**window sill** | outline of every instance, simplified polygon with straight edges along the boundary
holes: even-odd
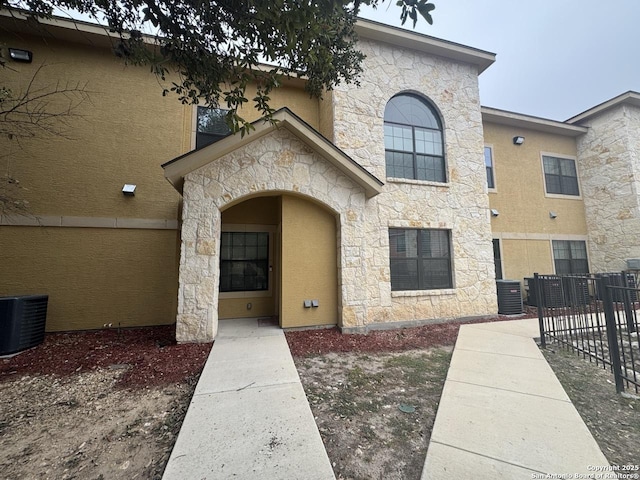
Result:
[[[548,198],[561,199],[572,200],[576,200],[581,201],[582,199],[582,195],[559,194],[551,193],[546,193],[545,191],[545,197]]]
[[[453,288],[446,289],[422,290],[395,291],[391,291],[391,298],[400,297],[411,297],[432,296],[455,295],[457,289]]]
[[[421,180],[418,180],[405,178],[387,177],[387,183],[401,183],[408,184],[426,186],[443,187],[450,188],[450,183]]]
[[[256,298],[264,298],[273,296],[271,290],[257,290],[255,291],[243,291],[223,292],[219,292],[219,299]]]

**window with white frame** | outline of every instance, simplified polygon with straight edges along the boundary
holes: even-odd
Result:
[[[231,133],[225,118],[228,111],[221,109],[216,109],[199,106],[197,108],[196,150],[217,141]]]
[[[439,116],[433,107],[425,100],[414,94],[398,94],[389,101],[385,109],[384,118],[386,169],[387,177],[403,178],[439,182],[446,182],[446,175],[442,124]]]
[[[437,229],[413,229],[391,228],[389,232],[390,252],[391,286],[393,291],[443,289],[452,288],[452,264],[450,244],[450,231]]]
[[[574,159],[543,155],[543,163],[545,179],[546,192],[549,194],[555,194],[575,196],[580,196],[578,182],[576,164]]]
[[[489,189],[495,189],[495,181],[492,148],[485,145],[484,150],[484,156],[486,172],[487,180],[487,185]]]
[[[552,240],[554,259],[556,274],[560,275],[571,274],[583,274],[589,272],[587,255],[586,242],[582,241],[556,240]]]

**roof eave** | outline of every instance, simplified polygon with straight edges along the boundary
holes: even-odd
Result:
[[[573,117],[569,118],[566,122],[572,124],[587,120],[600,114],[612,108],[625,104],[632,105],[640,108],[640,93],[633,91],[628,91],[587,110]]]
[[[478,69],[479,75],[495,62],[496,54],[426,35],[368,20],[359,18],[355,26],[356,33],[362,38],[366,38],[420,51],[437,56],[475,65]]]
[[[182,194],[184,179],[185,175],[217,159],[238,149],[279,128],[285,128],[357,184],[362,187],[368,199],[382,192],[383,183],[312,128],[287,108],[283,108],[276,112],[273,116],[275,124],[262,120],[253,123],[255,129],[243,137],[239,134],[230,135],[209,146],[188,153],[164,164],[165,176],[178,192]]]
[[[487,123],[491,123],[519,128],[523,128],[548,133],[573,137],[579,136],[589,131],[586,127],[571,125],[566,123],[543,118],[516,113],[488,107],[481,107],[482,120]]]

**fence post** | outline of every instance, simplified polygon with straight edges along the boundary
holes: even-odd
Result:
[[[633,316],[632,301],[631,303],[632,292],[627,288],[630,288],[626,271],[622,271],[622,285],[626,288],[623,292],[623,297],[627,328],[629,333],[635,332],[635,326]]]
[[[534,272],[534,283],[536,294],[536,300],[540,333],[541,347],[546,349],[546,344],[544,322],[543,316],[542,297],[542,290],[539,279],[539,274]]]
[[[621,393],[624,389],[621,366],[619,346],[617,339],[617,333],[614,308],[610,285],[611,281],[609,276],[604,275],[597,280],[601,292],[603,292],[603,307],[605,315],[608,344],[613,373],[614,375],[617,393]]]

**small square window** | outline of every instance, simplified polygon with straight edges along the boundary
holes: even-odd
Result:
[[[452,266],[450,246],[450,231],[446,230],[426,229],[399,229],[393,228],[389,230],[390,253],[391,285],[392,291],[444,289],[452,288]]]
[[[215,142],[223,138],[231,133],[226,121],[227,110],[210,108],[198,106],[197,111],[196,149],[198,149]]]
[[[580,196],[575,160],[566,158],[562,158],[550,156],[543,156],[543,164],[545,179],[546,192],[549,194],[555,194],[575,196]]]
[[[584,241],[553,240],[552,244],[556,274],[560,275],[571,274],[583,274],[589,272],[586,245]]]

